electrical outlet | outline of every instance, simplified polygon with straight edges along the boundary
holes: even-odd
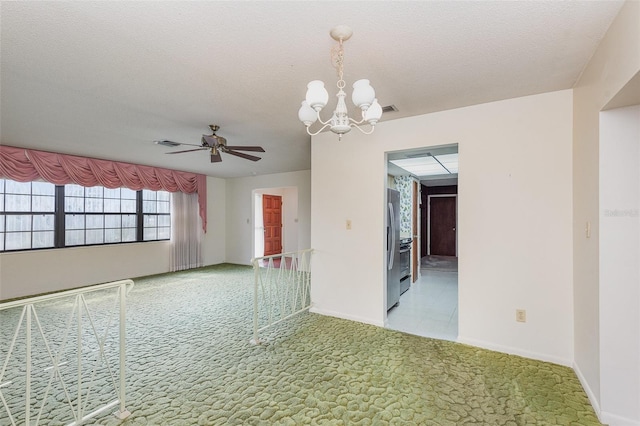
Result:
[[[526,322],[526,310],[522,309],[517,309],[516,312],[516,321],[519,322]]]
[[[352,228],[352,221],[348,219],[346,221],[346,228],[347,230],[351,230]]]

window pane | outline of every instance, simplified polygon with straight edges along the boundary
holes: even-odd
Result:
[[[4,191],[5,187],[5,179],[0,179],[0,192],[6,192]]]
[[[49,215],[33,215],[33,231],[54,231],[54,226],[55,218],[53,214]]]
[[[83,187],[79,185],[71,184],[67,184],[64,189],[65,195],[65,196],[69,196],[84,197],[84,187]]]
[[[31,248],[31,232],[7,232],[6,235],[6,250],[11,250],[26,249]]]
[[[68,229],[65,233],[65,245],[68,246],[83,245],[84,243],[84,230],[71,230],[70,232]]]
[[[169,202],[170,201],[171,193],[167,191],[158,191],[157,194],[157,200],[160,201],[165,201]]]
[[[122,226],[125,227],[129,228],[130,227],[135,228],[136,226],[136,215],[123,215],[122,218]]]
[[[158,239],[170,239],[170,228],[168,227],[162,227],[158,228]]]
[[[143,190],[143,200],[154,200],[154,202],[157,198],[157,195],[155,191],[147,190]]]
[[[158,216],[158,226],[162,226],[166,227],[171,225],[171,219],[169,215],[160,215],[162,216]]]
[[[31,211],[36,212],[55,212],[55,197],[51,196],[32,196],[32,207]]]
[[[35,195],[48,195],[53,196],[55,192],[55,185],[51,183],[47,182],[32,182],[32,193]]]
[[[121,240],[121,229],[117,228],[119,229],[106,229],[105,232],[105,243],[113,243],[120,242]]]
[[[143,213],[156,213],[156,206],[157,206],[155,201],[143,201]]]
[[[54,246],[54,231],[42,231],[40,232],[33,232],[33,239],[32,248],[45,248]]]
[[[65,212],[69,213],[74,212],[84,212],[84,198],[69,197],[65,196]]]
[[[136,235],[136,230],[132,228],[124,228],[122,231],[122,241],[125,242],[129,242],[136,241],[137,236]]]
[[[157,238],[157,229],[155,228],[145,228],[144,231],[143,239],[146,241],[152,240],[156,240]]]
[[[104,202],[104,212],[120,212],[120,200],[118,199],[105,199]]]
[[[86,244],[100,244],[104,242],[104,232],[102,229],[92,230],[94,229],[90,230],[86,230]]]
[[[110,188],[104,188],[104,198],[114,198],[119,199],[120,197],[120,188],[108,189]]]
[[[86,228],[89,229],[100,229],[104,228],[104,216],[102,215],[87,215],[86,220]]]
[[[30,195],[18,195],[6,194],[6,211],[12,212],[17,211],[31,211],[31,199]]]
[[[103,212],[103,199],[101,198],[85,198],[85,206],[86,212]]]
[[[105,215],[105,220],[104,224],[105,228],[120,228],[122,223],[122,217],[119,215]]]
[[[86,187],[85,190],[85,197],[92,198],[102,198],[103,196],[104,188],[100,186],[95,186],[93,187]]]
[[[68,230],[81,229],[83,230],[85,226],[85,216],[83,215],[66,215],[65,218],[65,228]]]
[[[5,228],[5,217],[4,215],[0,215],[0,232],[4,232]]]
[[[6,215],[6,231],[10,232],[13,231],[31,231],[31,221],[32,215]]]
[[[157,211],[159,213],[170,213],[170,203],[168,202],[158,202]]]
[[[0,232],[0,250],[5,250],[4,244],[5,234],[2,232]]]
[[[0,189],[0,212],[1,212],[5,211],[4,206],[4,195],[2,195],[2,191]],[[1,178],[0,181],[1,182],[2,182]]]
[[[157,216],[153,215],[144,215],[143,222],[145,228],[148,227],[156,227],[157,225]]]
[[[136,200],[124,200],[124,198],[121,202],[121,210],[122,212],[126,212],[135,213],[136,211]]]
[[[137,196],[137,191],[132,190],[127,188],[121,188],[121,198],[124,199],[130,199],[135,200]]]
[[[18,182],[11,180],[6,180],[6,193],[11,194],[31,194],[31,182]]]

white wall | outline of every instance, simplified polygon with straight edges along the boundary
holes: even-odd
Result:
[[[599,178],[598,174],[599,160],[599,112],[640,69],[640,1],[626,1],[574,88],[573,151],[573,219],[574,238],[573,245],[574,260],[575,358],[575,368],[596,411],[600,413],[600,358],[601,338],[599,306],[599,243],[600,231],[598,226],[599,208]],[[585,228],[587,222],[591,223],[591,237],[587,238]]]
[[[268,188],[281,188],[282,194],[290,200],[294,200],[293,187],[297,189],[297,217],[293,218],[287,206],[283,212],[289,222],[297,220],[298,234],[296,244],[298,249],[310,248],[310,170],[249,177],[227,179],[226,184],[226,262],[249,265],[254,253],[253,244],[255,235],[254,212],[254,204],[255,190],[262,190]],[[284,244],[292,244],[287,240]]]
[[[122,279],[131,278],[166,272],[170,270],[170,242],[165,242],[139,243],[84,247],[4,253],[0,253],[0,300],[67,289]],[[208,231],[203,240],[203,257],[205,265],[223,262],[225,255],[225,230],[224,226],[225,202],[225,180],[207,177],[208,212]]]
[[[601,410],[609,420],[615,415],[616,424],[634,424],[640,424],[640,220],[639,216],[640,202],[640,105],[602,112],[600,123],[600,248],[600,338]]]
[[[562,91],[379,123],[373,135],[365,136],[354,130],[340,141],[330,131],[312,138],[312,246],[314,250],[313,311],[379,325],[385,322],[384,207],[387,180],[385,151],[459,143],[459,335],[462,342],[569,365],[573,358],[571,191],[572,91]],[[527,309],[528,323],[515,322],[515,309]],[[352,220],[352,230],[345,230],[346,219]],[[341,155],[335,156],[338,145]]]
[[[207,232],[202,241],[203,265],[213,265],[225,262],[226,256],[226,225],[226,180],[212,177],[207,177]]]

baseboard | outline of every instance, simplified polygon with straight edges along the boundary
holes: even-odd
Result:
[[[320,309],[314,306],[312,306],[309,311],[317,314],[339,318],[358,322],[372,325],[380,327],[384,327],[384,321],[377,321],[367,318],[349,315],[343,313],[326,310]]]
[[[623,417],[608,413],[603,411],[599,417],[601,423],[611,426],[640,426],[640,421],[635,420]]]
[[[578,365],[573,361],[572,367],[582,386],[597,416],[601,423],[607,424],[603,419],[601,410],[599,405],[599,401],[593,391],[590,387],[588,382],[582,373]]]
[[[500,345],[485,341],[469,338],[462,336],[458,336],[457,342],[495,351],[520,356],[531,359],[552,363],[569,367],[572,367],[572,360],[541,353],[534,352],[512,347]]]

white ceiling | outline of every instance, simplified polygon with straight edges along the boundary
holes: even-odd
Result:
[[[385,114],[381,121],[572,87],[623,3],[619,1],[561,1],[272,2],[153,2],[0,2],[1,22],[0,143],[10,145],[166,167],[225,178],[310,169],[310,141],[296,115],[309,80],[323,79],[331,95],[335,94],[335,70],[331,67],[329,52],[333,42],[328,33],[335,24],[348,24],[355,33],[345,45],[345,77],[348,89],[356,79],[369,78],[382,105],[396,105],[399,111]],[[262,145],[267,151],[257,163],[225,155],[223,163],[211,164],[207,151],[165,156],[171,149],[153,144],[157,138],[197,144],[210,124],[219,124],[230,145]],[[347,134],[340,143],[350,143]]]

